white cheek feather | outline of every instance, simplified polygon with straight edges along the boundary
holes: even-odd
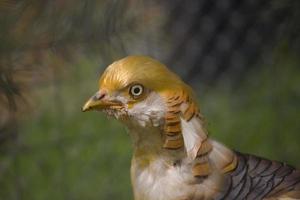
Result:
[[[130,109],[128,109],[128,114],[136,120],[138,121],[138,122],[141,126],[145,126],[150,123],[154,126],[158,126],[160,125],[165,113],[166,108],[165,104],[163,100],[158,93],[152,92],[151,92],[146,99],[136,104]]]
[[[204,129],[201,124],[201,120],[196,117],[194,117],[189,121],[188,122],[183,119],[181,119],[182,131],[184,140],[184,144],[189,158],[194,159],[196,158],[197,154],[197,152],[202,143],[202,141],[206,139],[207,137],[206,133]],[[231,163],[233,159],[234,153],[229,149],[225,146],[211,139],[209,139],[210,142],[213,147],[212,150],[208,156],[210,162],[214,164],[214,166],[220,169],[224,168],[226,165]]]
[[[203,140],[207,138],[207,136],[201,124],[201,120],[195,117],[194,117],[189,121],[184,120],[186,119],[181,118],[182,134],[183,134],[184,142],[185,147],[189,157],[190,157],[193,159],[197,156],[197,152],[198,148],[201,144]],[[195,150],[196,148],[196,152]]]

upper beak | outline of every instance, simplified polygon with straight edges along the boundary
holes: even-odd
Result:
[[[120,106],[120,103],[115,102],[107,100],[105,100],[105,94],[100,94],[102,93],[98,92],[90,98],[84,105],[82,108],[82,112],[84,112],[92,110],[99,110],[111,108],[114,106]]]

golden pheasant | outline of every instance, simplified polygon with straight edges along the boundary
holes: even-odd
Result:
[[[191,88],[165,66],[154,59],[144,56],[129,56],[113,63],[107,68],[101,77],[99,83],[100,89],[87,102],[83,107],[83,111],[94,110],[99,110],[120,120],[128,127],[133,142],[134,150],[131,168],[131,178],[135,200],[206,200],[217,199],[240,200],[244,199],[255,200],[265,199],[269,200],[300,199],[300,171],[286,164],[236,152],[209,138],[203,122],[203,118],[200,112]]]

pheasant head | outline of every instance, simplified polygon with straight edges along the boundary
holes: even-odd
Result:
[[[184,146],[185,141],[188,152],[195,157],[200,144],[188,144],[190,138],[183,139],[182,128],[184,122],[188,122],[195,117],[199,120],[202,120],[193,94],[191,88],[186,84],[175,74],[169,70],[166,66],[151,58],[144,56],[130,56],[113,63],[105,70],[99,81],[99,89],[94,96],[91,97],[83,107],[83,111],[94,110],[100,110],[105,112],[109,115],[112,115],[130,126],[140,126],[146,128],[157,127],[162,130],[163,147],[167,149],[178,149]],[[200,134],[202,140],[206,138],[206,132]]]
[[[144,56],[129,56],[113,63],[105,70],[99,81],[99,89],[85,104],[82,109],[83,111],[96,110],[103,111],[109,115],[113,116],[123,122],[129,127],[137,152],[142,152],[143,155],[147,151],[151,151],[162,152],[170,155],[175,152],[175,155],[179,155],[179,152],[191,160],[202,159],[201,164],[194,164],[192,171],[195,176],[207,175],[210,170],[205,156],[212,150],[212,146],[208,138],[203,123],[203,119],[200,113],[191,88],[186,84],[175,74],[169,70],[166,66],[151,58]]]

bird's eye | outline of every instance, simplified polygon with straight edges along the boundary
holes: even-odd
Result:
[[[130,88],[130,94],[135,97],[136,97],[140,96],[143,92],[144,89],[142,85],[138,84],[134,85]]]

